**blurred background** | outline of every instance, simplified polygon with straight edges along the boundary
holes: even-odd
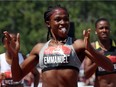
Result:
[[[91,34],[91,38],[90,38],[92,42],[96,40],[95,29],[94,24],[95,26],[95,21],[99,18],[103,17],[108,19],[110,21],[111,25],[111,36],[115,41],[116,39],[116,1],[106,0],[7,0],[0,0],[0,39],[1,39],[3,35],[3,31],[7,31],[11,32],[20,33],[20,37],[21,39],[20,41],[21,47],[20,51],[25,55],[26,55],[30,52],[34,45],[38,43],[39,42],[46,42],[47,40],[47,30],[46,26],[44,22],[44,13],[47,9],[48,6],[54,5],[58,4],[67,8],[70,15],[70,25],[71,23],[69,35],[72,37],[81,38],[83,38],[82,33],[83,30],[86,29],[90,28],[92,29]],[[4,52],[4,48],[2,43],[0,43],[0,53]],[[83,79],[83,68],[79,71],[81,71],[80,75]],[[78,83],[79,87],[84,87],[83,84],[84,83]],[[92,86],[85,86],[88,87],[94,87]],[[40,71],[39,67],[38,65],[38,70]],[[38,86],[41,87],[41,84]],[[33,87],[33,83],[32,86]]]
[[[103,17],[108,18],[111,24],[112,36],[110,37],[113,37],[116,41],[115,34],[116,36],[116,31],[115,27],[116,23],[116,1],[100,0],[76,0],[67,0],[69,1],[63,0],[7,0],[0,0],[0,39],[1,39],[3,31],[7,30],[8,31],[15,32],[19,32],[21,37],[21,52],[25,53],[23,54],[28,54],[34,45],[39,42],[44,42],[46,41],[47,33],[47,29],[45,24],[43,15],[48,6],[58,4],[67,8],[69,12],[70,16],[71,26],[72,31],[70,33],[71,36],[78,38],[82,38],[82,33],[83,29],[86,29],[91,28],[92,30],[91,37],[91,41],[95,41],[96,39],[95,33],[94,30],[94,23],[98,18]],[[4,52],[3,46],[0,42],[0,53]]]

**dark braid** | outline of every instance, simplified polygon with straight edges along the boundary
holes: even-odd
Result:
[[[105,18],[99,18],[95,23],[95,29],[97,27],[97,23],[101,22],[99,21],[104,21],[108,22],[109,26],[110,25],[109,20]]]
[[[49,6],[47,10],[44,14],[44,20],[45,22],[50,20],[50,16],[52,15],[54,10],[59,8],[64,9],[67,13],[69,16],[67,9],[63,7],[59,6],[61,5],[58,5],[54,6]],[[47,40],[49,40],[49,33],[51,36],[52,37],[50,30],[50,27],[48,27]]]
[[[52,36],[50,32],[50,28],[48,28],[47,39],[48,42],[49,38],[49,34]]]

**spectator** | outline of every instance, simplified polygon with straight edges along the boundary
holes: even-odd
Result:
[[[6,51],[5,53],[0,54],[0,82],[2,87],[20,87],[18,86],[23,87],[24,85],[23,80],[16,82],[13,81],[12,77],[11,68],[12,58],[9,52],[8,51],[7,40],[6,42],[7,38],[6,40],[5,36],[3,36],[2,41],[3,44]],[[33,72],[34,77],[37,76],[35,79],[34,84],[35,82],[34,87],[36,87],[38,86],[38,81],[39,75],[37,74],[39,74],[37,70],[38,69],[33,69],[32,74]],[[24,61],[24,57],[23,57],[22,53],[19,52],[18,54],[19,60],[19,64],[20,64]],[[11,40],[14,41],[15,43],[16,39],[16,34],[14,33],[10,33],[10,35],[13,39]],[[16,46],[16,44],[14,43],[14,44],[11,45]],[[27,77],[26,75],[25,77]]]

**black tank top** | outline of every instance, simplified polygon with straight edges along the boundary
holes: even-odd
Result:
[[[98,66],[97,70],[96,71],[96,76],[98,76],[110,74],[116,73],[116,45],[114,41],[112,39],[111,44],[112,46],[111,47],[108,51],[104,51],[104,55],[111,60],[114,66],[114,70],[111,72],[106,71],[106,70],[101,67]],[[102,50],[98,42],[98,41],[95,42],[96,48],[96,50],[101,51]]]

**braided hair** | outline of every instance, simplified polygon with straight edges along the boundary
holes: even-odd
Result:
[[[59,6],[61,5],[57,5],[55,6],[49,6],[47,10],[44,14],[44,20],[45,22],[50,20],[51,15],[53,14],[54,10],[60,8],[64,10],[68,13],[68,12],[66,8]],[[48,27],[47,40],[48,42],[49,38],[49,33],[52,38],[52,35],[50,31],[50,27]],[[69,15],[70,14],[68,14],[68,15]]]

